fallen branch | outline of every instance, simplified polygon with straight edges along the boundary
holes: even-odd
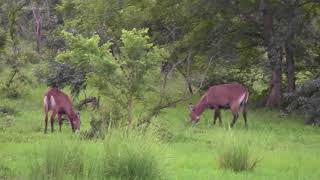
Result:
[[[162,88],[165,89],[167,80],[169,75],[171,74],[169,73],[172,73],[175,68],[180,64],[186,60],[187,59],[183,59],[181,60],[180,60],[171,66],[170,70],[169,71],[165,73],[164,78],[164,82]]]
[[[138,126],[139,126],[146,123],[151,123],[151,119],[159,114],[162,110],[173,106],[180,102],[182,102],[187,100],[191,97],[185,97],[172,101],[168,102],[164,104],[160,103],[155,107],[152,109],[148,115],[144,117],[142,121],[138,122]]]
[[[81,110],[83,106],[88,104],[92,104],[92,105],[94,109],[99,108],[99,99],[101,98],[97,97],[99,98],[93,97],[89,97],[85,98],[86,99],[80,101],[78,105],[76,106],[78,110]]]
[[[14,79],[18,72],[18,69],[14,68],[14,70],[10,78],[6,84],[6,87],[9,88],[10,88],[11,84],[12,84]]]

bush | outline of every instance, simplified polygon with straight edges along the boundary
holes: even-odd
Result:
[[[259,161],[257,158],[253,158],[250,153],[248,144],[235,137],[231,135],[230,137],[224,138],[227,140],[221,145],[221,149],[219,151],[218,157],[218,161],[220,168],[232,170],[236,172],[238,172],[248,170],[253,170],[256,166]]]
[[[149,131],[145,132],[131,129],[125,132],[122,132],[118,130],[113,130],[108,134],[104,143],[105,151],[103,159],[103,171],[106,176],[111,178],[118,179],[168,179],[167,175],[167,159],[164,153],[163,147],[157,139],[155,135]]]
[[[40,155],[38,151],[34,154],[36,158],[30,158],[35,160],[31,161],[30,168],[30,173],[28,178],[33,180],[42,179],[78,179],[84,176],[85,172],[84,171],[84,152],[83,148],[79,142],[75,141],[66,141],[61,138],[55,137],[59,138],[50,142],[44,145],[44,152]]]
[[[304,83],[297,87],[297,88],[294,92],[285,94],[284,98],[282,105],[285,109],[285,111],[290,112],[296,111],[297,112],[304,115],[306,125],[307,124],[320,125],[320,77],[314,79],[306,81]]]
[[[0,114],[2,114],[11,115],[15,113],[15,109],[9,106],[3,105],[5,106],[1,105],[0,106]]]
[[[82,137],[86,139],[99,138],[104,138],[106,133],[108,129],[116,127],[120,127],[125,125],[125,115],[123,112],[121,107],[115,104],[112,104],[114,105],[110,105],[107,109],[106,107],[101,107],[99,111],[95,111],[90,117],[90,129],[82,133]]]
[[[0,93],[4,95],[4,97],[12,99],[16,99],[20,97],[21,97],[22,91],[17,84],[15,84],[10,87],[9,88],[5,86],[0,87]]]

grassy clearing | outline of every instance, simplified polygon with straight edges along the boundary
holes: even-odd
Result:
[[[7,123],[8,115],[0,115],[0,179],[12,179],[18,177],[25,177],[31,174],[30,163],[42,162],[50,157],[58,156],[59,152],[70,158],[75,158],[75,169],[68,169],[71,165],[67,165],[60,173],[66,178],[74,177],[73,173],[81,174],[82,178],[90,177],[94,174],[109,172],[108,177],[126,172],[120,167],[113,169],[114,165],[105,163],[104,169],[100,168],[104,162],[112,162],[100,159],[113,159],[116,164],[124,163],[144,169],[144,165],[152,166],[141,162],[152,162],[154,158],[156,163],[162,157],[170,157],[170,161],[166,162],[168,167],[164,172],[170,174],[171,179],[307,179],[320,179],[320,158],[319,154],[320,144],[320,131],[319,127],[305,126],[299,117],[294,116],[282,117],[275,111],[259,110],[250,110],[248,115],[249,129],[245,130],[242,117],[240,117],[234,129],[228,129],[228,124],[231,120],[231,115],[227,110],[222,114],[223,126],[212,126],[212,112],[206,111],[201,117],[200,123],[192,127],[187,121],[187,104],[182,104],[165,111],[153,121],[155,123],[167,129],[168,131],[159,130],[157,139],[140,138],[148,136],[137,136],[133,139],[127,139],[123,142],[123,137],[119,136],[106,138],[105,142],[101,140],[82,140],[72,133],[68,125],[64,125],[62,133],[56,132],[43,135],[42,97],[45,87],[38,87],[21,99],[10,100],[1,98],[1,104],[16,108],[17,112],[9,117],[14,121]],[[224,149],[223,144],[231,133],[234,138],[232,142],[235,146],[240,146],[245,143],[251,157],[261,159],[253,171],[244,171],[236,173],[230,170],[224,170],[219,167],[219,154]],[[85,110],[81,114],[81,131],[88,129],[90,112]],[[129,151],[121,161],[117,159],[116,153],[122,151]],[[81,147],[76,157],[84,157],[80,160],[67,153]],[[63,167],[65,162],[59,159],[59,167]],[[106,155],[104,148],[108,149],[111,154]],[[62,139],[65,143],[55,144]],[[160,151],[162,146],[166,148],[166,151]],[[158,152],[159,156],[148,152]],[[132,156],[139,159],[132,160]],[[61,153],[59,149],[64,149]]]

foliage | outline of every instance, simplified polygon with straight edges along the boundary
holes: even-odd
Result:
[[[123,112],[121,107],[117,106],[117,103],[113,105],[108,107],[101,107],[99,111],[94,111],[90,117],[90,128],[86,131],[83,133],[83,137],[86,138],[90,139],[95,138],[105,138],[105,134],[112,128],[121,127],[124,123],[125,122],[120,120],[126,119],[125,118],[126,114]]]
[[[0,43],[3,62],[9,64],[13,71],[18,70],[27,62],[37,64],[49,58],[49,64],[48,69],[53,69],[49,79],[45,81],[48,85],[57,84],[62,87],[72,84],[72,94],[76,95],[83,89],[87,88],[87,78],[91,77],[94,65],[89,65],[85,58],[94,59],[101,58],[111,52],[114,59],[118,59],[115,69],[119,69],[123,60],[122,51],[124,43],[121,39],[123,29],[148,29],[148,43],[166,48],[168,52],[162,60],[171,64],[184,76],[190,85],[199,86],[199,76],[206,85],[235,80],[243,82],[250,88],[254,84],[259,84],[259,96],[268,86],[265,81],[271,79],[271,64],[275,64],[275,58],[269,61],[268,53],[275,51],[275,57],[279,57],[281,51],[285,57],[289,53],[280,47],[287,46],[292,48],[294,64],[296,75],[302,78],[310,78],[302,73],[309,71],[312,77],[319,72],[319,19],[319,2],[306,0],[285,2],[277,0],[270,2],[270,10],[276,13],[272,14],[272,29],[274,37],[273,47],[268,45],[265,35],[263,11],[267,1],[254,1],[250,0],[236,1],[183,1],[171,0],[155,1],[145,0],[137,1],[99,0],[89,1],[55,0],[37,1],[14,0],[0,2],[1,9],[0,16],[1,29]],[[34,47],[34,18],[32,13],[33,7],[38,7],[40,11],[41,26],[43,50],[41,51],[40,58],[30,49]],[[108,51],[103,51],[102,45],[107,43]],[[153,73],[152,79],[159,79],[158,73]],[[56,56],[56,60],[64,65],[51,63]],[[113,74],[111,65],[107,75]],[[77,52],[71,52],[73,48],[79,48]],[[62,30],[71,34],[64,33],[59,35]],[[83,52],[89,53],[87,58]],[[127,99],[125,96],[118,99]],[[271,47],[274,51],[268,51]],[[74,59],[69,62],[68,58]],[[70,43],[76,45],[71,47]],[[107,89],[113,91],[112,87]]]
[[[316,78],[314,79],[305,81],[304,83],[299,86],[295,92],[285,94],[285,98],[283,103],[283,107],[285,107],[286,111],[291,112],[296,111],[301,112],[304,114],[305,118],[305,122],[309,124],[316,124],[320,125],[320,78]]]
[[[5,32],[1,31],[1,53],[1,57],[4,61],[4,66],[11,72],[4,74],[8,76],[5,79],[5,83],[0,82],[0,91],[8,97],[14,98],[18,98],[23,90],[21,90],[21,84],[22,86],[31,82],[31,80],[23,73],[21,69],[30,63],[37,63],[42,58],[32,50],[29,45],[31,44],[30,42],[21,40],[19,37],[19,32],[16,27],[19,25],[21,17],[23,13],[23,9],[28,2],[23,0],[15,0],[13,1],[9,1],[6,3],[0,4],[1,8],[3,11],[3,18],[0,19],[2,23],[5,22],[3,27]]]
[[[15,109],[9,106],[6,106],[0,105],[0,115],[2,113],[3,114],[7,114],[11,115],[15,113]]]
[[[6,35],[5,30],[4,32],[1,28],[0,31],[0,55],[1,55],[4,48],[7,42],[6,43],[7,39]]]
[[[318,78],[311,81],[320,71],[320,25],[319,20],[320,0],[244,0],[218,1],[143,0],[135,1],[113,0],[32,0],[0,0],[0,88],[1,100],[0,117],[0,179],[24,179],[23,174],[31,175],[27,170],[40,172],[39,178],[45,179],[41,173],[50,171],[44,169],[55,164],[68,167],[57,167],[54,172],[63,179],[92,179],[107,178],[104,172],[117,172],[115,178],[126,176],[121,164],[125,160],[136,173],[153,166],[153,160],[162,162],[162,157],[154,156],[163,145],[154,140],[155,147],[149,148],[148,137],[144,134],[113,132],[115,140],[108,141],[112,135],[108,128],[123,126],[125,117],[130,121],[150,122],[149,127],[155,126],[164,137],[170,131],[170,154],[176,158],[173,164],[176,179],[271,179],[319,179],[319,127],[303,126],[300,114],[305,114],[308,123],[319,124],[319,93]],[[288,55],[293,55],[295,84],[303,84],[294,92],[287,95],[283,99],[288,111],[297,111],[299,114],[284,116],[274,111],[253,110],[249,118],[250,130],[233,129],[237,137],[247,133],[250,138],[250,147],[241,139],[237,141],[233,139],[220,146],[220,141],[225,140],[225,128],[211,127],[212,111],[206,112],[202,121],[195,127],[189,127],[185,121],[187,115],[186,104],[182,103],[173,108],[163,109],[174,105],[175,99],[183,95],[186,83],[191,89],[202,84],[204,88],[210,85],[235,81],[245,84],[250,91],[250,102],[269,93],[269,82],[275,64],[281,66],[283,77],[286,73],[289,80]],[[86,138],[78,141],[68,136],[63,136],[64,140],[56,142],[57,134],[43,135],[41,129],[43,122],[42,97],[46,85],[70,86],[74,96],[84,89],[100,94],[104,104],[99,112],[91,112],[83,111],[82,132]],[[264,159],[263,164],[252,173],[236,173],[219,169],[219,163],[212,163],[212,156],[220,155],[218,150],[221,146],[222,162],[233,162],[238,166],[246,166],[246,159],[252,155],[251,150],[261,149]],[[39,8],[41,24],[41,35],[40,42],[44,45],[41,52],[35,53],[35,19],[32,9]],[[31,157],[26,156],[26,151],[35,145],[40,153]],[[123,154],[124,150],[137,150],[146,153],[146,158],[135,151],[131,151],[120,158],[116,155],[118,150]],[[166,74],[160,74],[160,65],[167,63],[171,65]],[[271,24],[272,43],[268,43],[266,26]],[[96,137],[104,137],[106,146],[102,146],[101,139],[87,140]],[[270,10],[271,20],[266,22],[265,14]],[[103,158],[115,160],[101,163]],[[290,82],[281,81],[284,88]],[[72,148],[80,154],[70,153]],[[223,117],[232,118],[228,112]],[[107,149],[113,156],[104,153]],[[40,83],[33,83],[35,77]],[[166,84],[166,78],[173,81]],[[150,149],[150,153],[140,148]],[[69,162],[63,158],[75,160]],[[110,166],[116,161],[118,165]],[[34,170],[26,168],[34,166]],[[163,128],[162,123],[168,124]],[[35,157],[35,161],[29,162]]]
[[[46,77],[46,81],[47,85],[52,86],[57,86],[61,88],[66,87],[64,86],[70,85],[71,87],[71,93],[74,97],[78,95],[83,88],[84,90],[86,86],[85,83],[85,73],[80,69],[78,69],[67,64],[61,63],[51,62],[50,64],[49,62],[48,72],[48,76],[43,76]]]
[[[149,38],[147,34],[148,29],[140,30],[133,29],[132,31],[123,30],[121,40],[123,44],[120,48],[120,54],[113,58],[109,60],[115,64],[117,68],[114,75],[109,78],[104,76],[100,73],[104,73],[102,65],[101,67],[101,62],[97,61],[97,67],[100,67],[101,70],[97,72],[97,75],[91,78],[96,82],[102,82],[95,85],[100,86],[108,89],[108,83],[109,83],[122,90],[124,94],[132,94],[132,96],[137,97],[141,96],[149,88],[146,82],[148,79],[147,74],[151,72],[155,73],[155,72],[159,67],[160,60],[166,57],[166,52],[149,42]],[[107,79],[111,82],[105,82],[106,80],[102,81],[102,77]]]
[[[0,91],[4,96],[9,98],[16,99],[20,97],[21,97],[21,91],[19,89],[19,85],[18,87],[16,83],[15,85],[11,85],[9,88],[6,86],[0,87]]]
[[[74,35],[64,32],[64,36],[67,43],[67,49],[57,55],[56,59],[69,65],[76,69],[76,71],[82,71],[86,82],[98,88],[101,94],[105,94],[115,102],[127,111],[128,121],[131,122],[132,118],[132,104],[134,100],[141,99],[148,92],[152,91],[152,81],[154,77],[150,78],[150,73],[158,73],[160,60],[166,57],[166,51],[152,44],[147,34],[148,30],[146,29],[141,30],[133,29],[132,31],[122,30],[120,53],[112,55],[109,49],[112,44],[108,42],[99,46],[99,36],[94,36],[90,38],[85,38],[80,35]]]
[[[85,38],[79,35],[74,36],[70,33],[66,32],[62,32],[67,44],[66,49],[58,54],[56,57],[57,63],[53,61],[49,67],[50,71],[48,80],[49,84],[55,84],[59,86],[71,85],[72,93],[74,95],[78,95],[81,89],[84,89],[86,86],[86,81],[88,74],[93,73],[98,66],[94,63],[102,62],[98,65],[103,67],[107,72],[114,70],[112,63],[109,62],[108,59],[111,55],[108,51],[109,44],[106,44],[100,47],[98,44],[99,42],[99,36],[94,36],[91,38]]]
[[[213,85],[226,83],[231,82],[238,82],[243,84],[248,88],[250,92],[254,92],[257,95],[261,94],[267,87],[267,79],[265,74],[262,69],[261,69],[257,66],[251,66],[251,69],[239,69],[236,65],[228,64],[225,63],[220,61],[216,61],[216,64],[208,74],[208,75],[204,80],[204,82],[202,88],[207,90],[209,86]]]

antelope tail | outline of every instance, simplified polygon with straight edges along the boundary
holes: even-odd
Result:
[[[51,99],[47,97],[49,96],[44,96],[43,103],[44,107],[44,111],[47,113],[49,110],[50,100]]]
[[[50,96],[45,96],[44,99],[44,108],[46,112],[50,111],[52,108],[53,107],[55,106],[55,100],[53,96],[48,97]]]
[[[246,104],[248,102],[249,94],[248,90],[246,93],[245,102]]]
[[[242,95],[239,99],[239,110],[242,111],[243,111],[244,108],[248,101],[249,96],[249,92],[248,91]]]

